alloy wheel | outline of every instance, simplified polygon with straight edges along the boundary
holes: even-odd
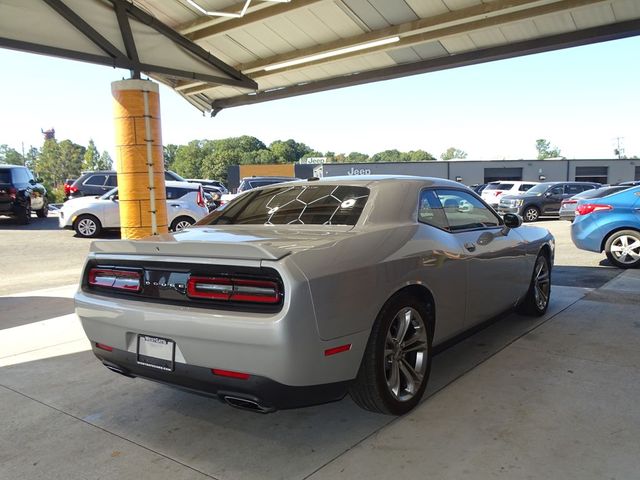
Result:
[[[425,323],[418,311],[410,307],[405,307],[398,312],[390,323],[385,340],[384,361],[385,378],[389,391],[394,398],[400,401],[407,401],[413,398],[419,390],[424,380],[428,364],[428,353],[429,345]]]
[[[550,286],[550,279],[548,263],[545,257],[540,256],[536,264],[534,278],[534,295],[536,307],[540,310],[544,310],[549,302]]]
[[[527,209],[524,215],[525,220],[529,222],[531,222],[536,221],[539,215],[537,210],[534,208],[531,208]]]
[[[79,233],[83,236],[89,237],[95,234],[97,229],[97,226],[94,221],[88,218],[84,218],[79,221],[77,226]]]
[[[626,235],[621,235],[614,239],[610,248],[611,253],[616,260],[622,264],[629,265],[640,261],[640,239],[624,234]]]
[[[187,228],[192,225],[192,223],[186,220],[182,220],[175,225],[175,230],[176,232],[184,229]]]

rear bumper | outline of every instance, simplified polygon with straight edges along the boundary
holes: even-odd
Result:
[[[179,363],[174,363],[174,370],[170,372],[155,369],[138,364],[136,353],[115,349],[111,352],[96,348],[94,343],[93,351],[97,358],[108,368],[126,376],[143,378],[167,384],[178,388],[219,398],[223,402],[229,397],[255,403],[255,411],[267,412],[279,409],[295,408],[339,400],[346,395],[350,381],[345,381],[326,384],[306,386],[292,386],[283,384],[262,376],[251,375],[248,379],[229,378],[216,375],[208,368]]]
[[[601,247],[605,232],[602,232],[600,227],[595,219],[595,214],[591,214],[585,217],[582,216],[576,217],[571,225],[571,238],[576,247],[580,249],[599,253],[602,251]]]

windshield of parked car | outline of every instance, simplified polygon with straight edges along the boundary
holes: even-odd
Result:
[[[485,190],[509,190],[515,185],[512,183],[491,183],[486,186]]]
[[[543,183],[536,185],[530,189],[525,193],[530,194],[537,195],[541,195],[547,191],[553,184],[547,183]]]
[[[113,195],[117,195],[118,189],[117,187],[108,191],[99,198],[104,200],[108,199]]]
[[[291,224],[310,225],[356,225],[369,196],[369,189],[365,187],[345,185],[306,185],[284,186],[249,191],[228,204],[223,209],[215,211],[200,221],[198,225],[254,224],[275,225]]]

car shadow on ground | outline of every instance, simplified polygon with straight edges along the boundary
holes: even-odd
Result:
[[[33,215],[29,224],[21,224],[15,219],[11,217],[0,217],[0,230],[59,230],[58,217],[51,217],[39,218]]]
[[[19,326],[37,322],[73,313],[74,311],[74,299],[66,297],[36,296],[21,296],[11,297],[5,296],[0,298],[0,311],[2,314],[0,317],[0,330]]]
[[[598,288],[622,273],[621,269],[612,266],[607,259],[600,262],[601,267],[567,266],[563,266],[555,265],[552,271],[552,284],[559,286],[579,287],[590,288]]]

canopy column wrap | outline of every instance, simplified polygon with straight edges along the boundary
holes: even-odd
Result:
[[[158,84],[148,80],[131,79],[113,82],[111,86],[114,103],[114,117],[116,141],[116,165],[120,211],[121,235],[123,239],[137,239],[168,232],[166,205],[166,193],[164,177],[164,163],[161,133],[159,94]]]

